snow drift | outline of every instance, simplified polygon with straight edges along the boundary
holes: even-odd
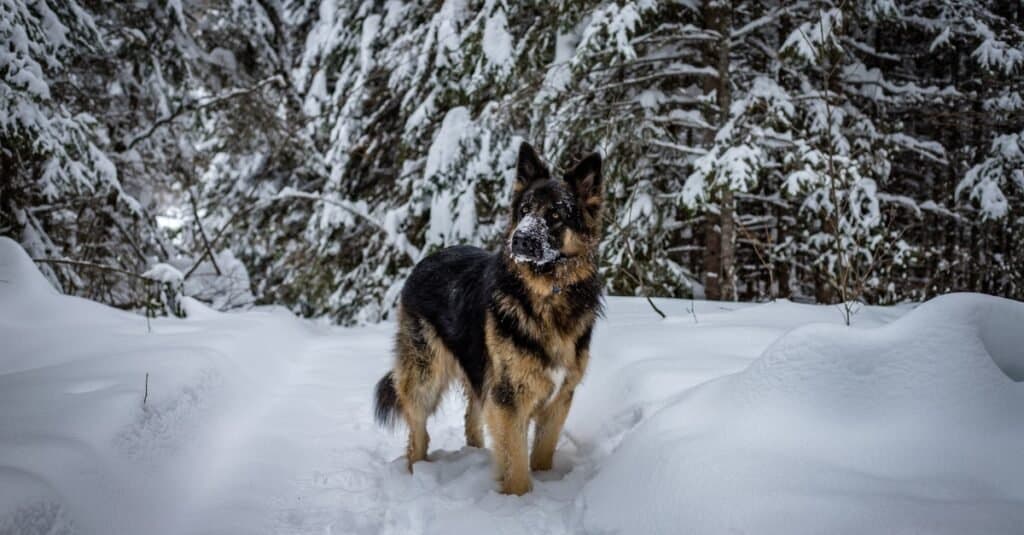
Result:
[[[299,321],[277,308],[224,315],[187,300],[188,319],[146,318],[56,293],[14,241],[0,237],[0,533],[473,533],[497,529],[505,533],[1016,533],[1024,523],[1024,357],[1024,304],[981,295],[949,295],[913,308],[865,307],[847,328],[835,308],[780,302],[762,305],[656,300],[669,317],[661,321],[641,299],[609,298],[608,316],[595,331],[591,369],[579,389],[551,472],[535,474],[535,491],[521,498],[496,494],[487,451],[464,447],[461,400],[452,396],[430,422],[431,458],[410,477],[401,460],[405,436],[375,427],[370,406],[372,384],[390,366],[391,324],[345,329]]]
[[[14,241],[0,236],[0,533],[24,535],[51,533],[180,533],[193,531],[198,518],[207,530],[223,519],[200,513],[220,501],[216,498],[197,499],[202,493],[226,484],[241,433],[265,410],[267,399],[291,373],[290,351],[311,328],[294,320],[289,313],[267,310],[241,315],[219,314],[186,297],[190,320],[159,319],[148,325],[146,318],[83,299],[58,294]]]
[[[891,324],[866,331],[822,324],[800,327],[782,336],[743,372],[716,380],[684,393],[629,435],[599,474],[584,488],[586,530],[603,532],[672,533],[681,528],[698,533],[867,533],[900,532],[957,533],[1012,533],[1024,525],[1024,384],[1019,382],[1024,361],[1024,304],[987,296],[962,294],[936,298]]]

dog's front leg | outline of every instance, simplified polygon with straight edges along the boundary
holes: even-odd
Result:
[[[492,454],[495,467],[495,475],[501,486],[501,493],[521,495],[532,489],[528,460],[527,445],[527,428],[529,421],[529,412],[521,401],[520,396],[507,397],[499,385],[492,390],[492,394],[485,404],[485,416],[492,439]]]
[[[537,412],[536,419],[536,424],[533,449],[530,458],[530,466],[533,471],[551,470],[553,458],[559,437],[571,405],[573,394],[573,388],[562,388],[554,400]]]

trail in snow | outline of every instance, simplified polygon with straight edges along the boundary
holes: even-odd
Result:
[[[430,460],[408,475],[403,462],[405,431],[376,428],[370,407],[372,387],[390,365],[393,324],[344,329],[298,320],[280,308],[221,315],[189,301],[189,319],[156,319],[149,333],[144,318],[55,293],[15,243],[0,240],[0,295],[0,533],[190,534],[197,533],[636,533],[717,532],[802,533],[875,531],[1009,533],[1024,524],[1024,412],[1023,304],[977,295],[946,296],[917,308],[864,308],[852,328],[841,327],[837,309],[781,302],[759,305],[657,300],[669,317],[661,321],[642,299],[609,298],[608,317],[597,325],[591,369],[578,391],[551,472],[534,474],[534,491],[520,498],[496,493],[487,450],[464,447],[461,397],[450,395],[430,422]],[[145,373],[150,375],[148,401],[142,406]]]

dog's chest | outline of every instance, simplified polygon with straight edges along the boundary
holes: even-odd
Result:
[[[566,367],[562,366],[555,366],[548,369],[547,372],[548,379],[552,382],[551,392],[544,404],[546,405],[551,403],[558,395],[561,390],[564,386],[567,373]]]
[[[540,406],[546,406],[553,402],[565,388],[572,389],[579,382],[584,372],[585,361],[579,358],[578,343],[583,333],[588,331],[593,322],[593,315],[587,311],[582,314],[568,306],[563,292],[533,302],[533,316],[529,328],[536,340],[543,347],[546,358],[545,364],[534,371],[536,380],[548,388],[542,392],[539,398]]]
[[[560,333],[552,332],[544,341],[545,348],[550,359],[543,371],[543,375],[550,383],[550,391],[547,397],[542,399],[544,405],[551,403],[572,378],[578,379],[582,374],[576,356],[575,339],[571,336],[566,336]]]

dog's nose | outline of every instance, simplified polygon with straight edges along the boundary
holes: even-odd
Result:
[[[516,232],[512,238],[511,250],[513,254],[530,258],[540,258],[543,248],[543,244],[537,238],[521,232]]]

